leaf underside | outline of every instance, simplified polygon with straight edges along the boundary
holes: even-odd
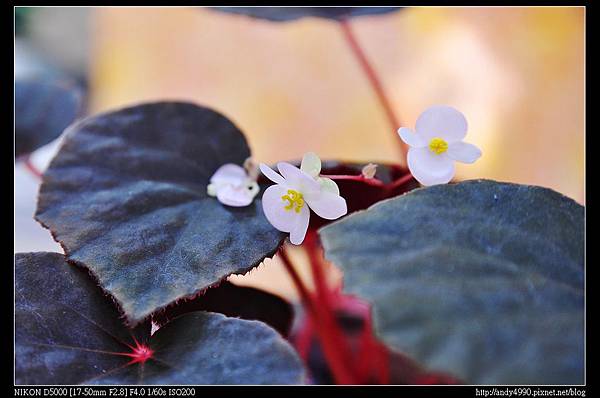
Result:
[[[36,219],[51,231],[55,239],[62,245],[69,260],[88,267],[104,289],[114,297],[122,309],[130,325],[134,325],[155,311],[180,298],[192,296],[217,283],[232,273],[245,273],[273,254],[284,239],[284,235],[272,227],[263,215],[260,195],[250,206],[241,208],[227,207],[206,194],[206,190],[210,177],[222,164],[231,163],[241,165],[250,154],[245,138],[235,125],[219,113],[190,103],[172,102],[160,102],[140,105],[84,119],[68,128],[63,145],[44,175],[39,195]]]
[[[343,269],[345,289],[373,302],[376,332],[389,344],[414,358],[429,368],[450,372],[470,383],[552,384],[574,384],[583,382],[584,224],[584,208],[572,200],[546,188],[479,180],[414,190],[403,196],[378,203],[367,210],[349,216],[320,230],[327,257]]]
[[[133,329],[128,329],[120,322],[118,309],[83,269],[68,264],[63,255],[56,253],[18,253],[15,257],[15,384],[295,384],[304,382],[304,372],[299,359],[291,347],[278,333],[261,322],[236,319],[209,312],[192,312],[175,319],[149,337],[150,325],[146,322]],[[154,351],[152,357],[144,362],[132,363],[133,358],[126,355],[131,354],[136,342]]]
[[[291,328],[294,315],[292,305],[283,299],[270,293],[251,287],[238,286],[226,281],[217,287],[209,289],[200,296],[192,299],[176,303],[152,315],[152,321],[159,325],[163,325],[175,318],[186,313],[197,311],[206,311],[220,313],[230,317],[236,317],[249,320],[257,320],[267,324],[284,336],[288,336]]]

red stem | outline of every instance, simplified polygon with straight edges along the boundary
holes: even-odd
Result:
[[[387,350],[373,338],[372,331],[372,324],[369,316],[366,320],[366,323],[360,338],[359,353],[355,354],[351,360],[353,365],[355,384],[361,384],[370,381],[372,376],[382,384],[387,384],[389,381],[389,370],[387,366]],[[328,285],[324,270],[325,265],[320,248],[319,238],[316,232],[310,230],[305,239],[306,247],[317,291],[317,301],[329,323],[334,325],[341,337],[342,333],[335,318],[334,297],[334,292]],[[343,343],[347,345],[347,341],[344,337]],[[349,352],[345,346],[344,352]]]
[[[369,81],[378,99],[380,104],[384,111],[389,123],[392,127],[394,134],[399,140],[402,158],[405,158],[408,149],[406,145],[395,132],[401,125],[399,119],[396,115],[384,90],[380,79],[357,40],[353,32],[349,20],[341,19],[340,25],[346,41],[363,70]]]
[[[367,178],[362,175],[327,175],[321,174],[320,176],[325,178],[329,178],[333,180],[350,180],[362,182],[368,185],[380,187],[384,188],[388,192],[389,192],[411,181],[413,177],[411,173],[408,173],[388,184],[376,178]]]
[[[386,186],[386,190],[391,191],[409,182],[415,178],[413,176],[410,172],[405,175],[394,181]]]
[[[315,232],[309,231],[305,239],[306,245],[306,250],[308,254],[314,281],[317,291],[317,300],[324,305],[328,313],[333,313],[333,308],[331,300],[331,291],[328,286],[325,275],[322,268],[323,264],[317,253],[319,251],[318,244],[318,238]]]
[[[344,346],[343,336],[332,319],[327,313],[322,306],[316,304],[294,268],[283,246],[280,250],[280,255],[283,262],[301,296],[306,308],[313,319],[317,330],[323,351],[332,371],[335,380],[337,384],[354,384],[354,377],[348,367],[350,364],[347,357],[348,352]]]
[[[350,349],[349,349],[347,340],[335,317],[335,313],[332,294],[327,282],[323,268],[324,264],[319,254],[319,245],[317,233],[313,231],[306,234],[305,242],[311,268],[317,292],[317,297],[318,309],[321,322],[328,331],[331,337],[337,346],[336,348],[338,357],[345,365],[348,373],[351,373],[351,380],[347,382],[342,382],[338,384],[357,384],[361,382],[356,377],[352,370],[354,367]]]
[[[298,274],[286,253],[284,246],[280,246],[279,253],[283,263],[294,284],[300,295],[302,301],[307,308],[310,314],[314,312],[314,304],[311,295]]]
[[[329,178],[333,180],[348,180],[359,181],[369,185],[375,186],[382,187],[386,185],[383,181],[375,178],[367,178],[362,175],[321,175],[321,177]]]

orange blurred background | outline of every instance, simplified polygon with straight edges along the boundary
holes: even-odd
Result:
[[[324,158],[364,161],[402,162],[396,143],[395,130],[388,123],[366,79],[343,38],[338,22],[311,17],[288,23],[271,22],[200,8],[101,8],[92,14],[91,113],[146,100],[184,99],[215,108],[234,120],[246,134],[256,159],[267,162],[298,158],[311,149]],[[551,187],[582,203],[584,202],[584,7],[540,7],[434,8],[408,8],[394,13],[352,19],[353,30],[378,73],[401,123],[412,128],[420,112],[432,104],[448,104],[464,112],[470,124],[467,139],[483,149],[483,157],[473,165],[458,164],[458,179],[485,178]]]

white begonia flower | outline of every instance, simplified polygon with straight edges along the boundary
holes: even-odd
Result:
[[[474,145],[462,141],[467,132],[467,122],[463,114],[454,108],[447,106],[436,105],[425,110],[416,121],[415,132],[408,128],[403,127],[399,129],[398,133],[403,141],[410,146],[407,156],[407,161],[410,172],[424,186],[447,183],[453,178],[455,171],[454,162],[473,163],[482,155],[481,150]]]
[[[229,163],[220,167],[213,175],[207,188],[207,194],[217,198],[220,202],[226,205],[236,207],[242,207],[250,205],[260,189],[256,181],[249,177],[245,169],[237,164]]]
[[[324,189],[334,193],[339,196],[340,193],[339,188],[335,182],[332,179],[323,177],[320,176],[321,167],[322,167],[320,158],[313,152],[307,152],[303,157],[301,164],[300,170],[304,172],[314,178],[322,187]]]
[[[320,217],[331,220],[339,218],[347,213],[347,207],[345,199],[339,195],[339,189],[333,180],[319,177],[321,166],[320,160],[313,152],[305,155],[300,169],[286,162],[277,163],[279,174],[265,164],[260,164],[260,170],[265,176],[276,184],[266,189],[262,198],[263,210],[268,221],[278,230],[290,233],[290,243],[298,245],[303,242],[308,228],[310,216],[310,208]]]

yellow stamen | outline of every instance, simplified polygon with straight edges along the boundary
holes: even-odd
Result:
[[[448,147],[448,143],[443,139],[438,137],[432,138],[429,144],[429,149],[433,152],[439,155],[447,151]]]
[[[286,194],[281,197],[283,201],[288,203],[284,208],[288,211],[294,209],[296,213],[300,213],[301,210],[304,205],[303,195],[299,192],[289,189]]]

